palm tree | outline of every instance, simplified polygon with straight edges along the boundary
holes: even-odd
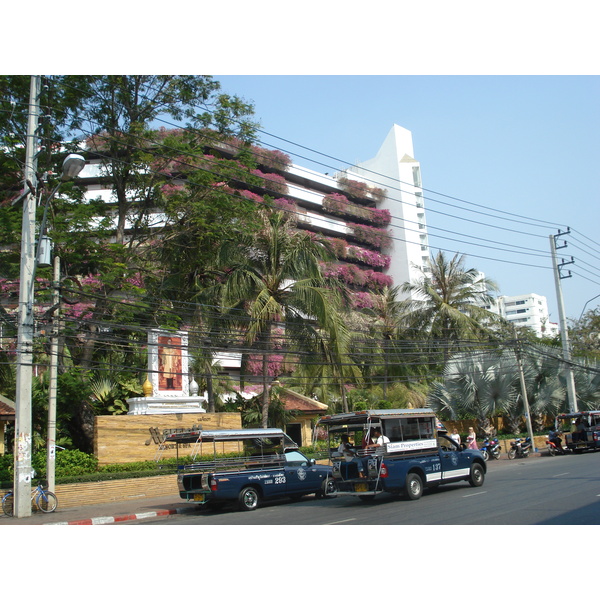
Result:
[[[523,369],[531,415],[534,430],[539,431],[543,429],[545,415],[555,416],[566,409],[568,401],[566,391],[566,383],[561,376],[562,353],[557,349],[540,344],[526,343],[523,364]],[[518,402],[509,415],[509,427],[513,433],[518,433],[521,419],[524,415],[525,409],[522,402]]]
[[[478,430],[490,436],[491,431],[491,417],[498,412],[508,412],[517,401],[519,379],[515,354],[511,350],[500,352],[461,353],[452,357],[445,366],[443,383],[439,382],[435,383],[428,403],[441,415],[448,415],[452,420],[470,415],[476,416],[478,423]]]
[[[309,234],[296,229],[293,222],[284,212],[265,210],[262,216],[262,227],[258,233],[242,235],[239,239],[226,240],[221,246],[218,254],[217,267],[221,274],[221,281],[218,290],[222,310],[245,334],[245,342],[262,354],[263,395],[262,406],[262,427],[268,427],[269,387],[267,379],[268,359],[273,350],[273,327],[284,327],[286,344],[306,347],[310,344],[315,348],[317,340],[326,339],[334,357],[343,355],[347,342],[347,331],[341,316],[339,297],[331,287],[326,287],[320,266],[321,262],[332,258],[328,248]]]
[[[388,361],[390,349],[394,341],[398,339],[399,325],[402,314],[402,306],[398,300],[399,288],[397,287],[390,288],[386,286],[381,293],[375,296],[375,302],[373,307],[370,312],[373,314],[374,322],[372,329],[372,333],[373,337],[381,341],[384,364],[383,381],[383,399],[386,400],[389,371],[389,366]]]
[[[600,410],[600,368],[598,361],[593,358],[577,358],[573,360],[575,364],[575,386],[577,391],[578,405],[579,410]]]
[[[431,258],[427,266],[417,266],[423,277],[416,283],[407,282],[400,286],[402,292],[410,295],[410,299],[402,302],[402,307],[406,312],[405,322],[410,329],[430,339],[444,341],[444,363],[447,360],[451,346],[459,346],[460,340],[471,339],[484,339],[490,336],[489,326],[500,318],[482,307],[490,303],[493,299],[489,292],[497,290],[497,285],[492,281],[484,277],[475,269],[464,270],[465,256],[456,254],[449,262],[441,250],[436,256]]]

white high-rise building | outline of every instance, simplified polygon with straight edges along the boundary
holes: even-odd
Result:
[[[346,171],[348,177],[355,178],[385,189],[387,193],[379,208],[389,210],[392,217],[390,228],[392,244],[388,252],[392,258],[387,272],[393,279],[395,285],[419,279],[421,274],[414,266],[419,265],[427,271],[430,255],[422,187],[420,163],[415,159],[411,131],[394,124],[375,157],[357,164]]]
[[[550,322],[548,307],[546,297],[533,293],[515,296],[500,296],[498,299],[499,314],[512,324],[528,327],[534,331],[539,337],[552,337],[558,335],[559,331],[558,324]]]

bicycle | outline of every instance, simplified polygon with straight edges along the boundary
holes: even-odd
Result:
[[[39,510],[45,513],[50,513],[55,511],[58,505],[58,500],[56,496],[53,492],[44,489],[42,483],[39,483],[36,488],[32,489],[31,496],[31,500]],[[14,512],[14,494],[12,490],[2,497],[2,509],[7,516],[13,516]]]

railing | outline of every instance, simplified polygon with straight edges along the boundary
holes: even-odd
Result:
[[[180,472],[206,472],[244,470],[260,470],[268,468],[281,468],[285,463],[285,456],[281,454],[269,454],[271,455],[251,456],[227,457],[217,458],[213,460],[200,461],[187,465],[183,465],[178,468]]]

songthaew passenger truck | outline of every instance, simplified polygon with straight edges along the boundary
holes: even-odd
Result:
[[[475,487],[483,485],[486,472],[486,463],[480,450],[465,449],[452,440],[432,409],[415,409],[369,410],[323,416],[317,424],[327,429],[332,473],[335,488],[332,493],[339,496],[352,495],[366,500],[383,493],[403,494],[412,501],[420,498],[424,489],[444,484],[465,481]]]
[[[214,507],[233,502],[242,510],[254,510],[264,500],[286,497],[297,498],[311,494],[320,497],[326,496],[332,487],[331,466],[316,463],[315,459],[309,459],[300,452],[296,443],[280,428],[202,431],[202,429],[170,432],[165,438],[164,444],[177,444],[177,456],[181,445],[192,448],[192,464],[187,464],[178,460],[178,485],[181,498],[197,504],[209,504]]]

